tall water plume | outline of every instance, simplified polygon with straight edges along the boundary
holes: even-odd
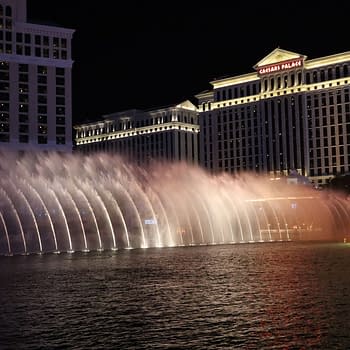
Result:
[[[106,154],[98,154],[89,156],[53,153],[49,154],[35,154],[16,157],[11,154],[1,154],[0,177],[0,255],[6,255],[68,251],[66,252],[112,249],[122,249],[254,242],[299,240],[332,240],[347,235],[350,221],[350,205],[345,196],[338,193],[324,192],[302,185],[289,185],[284,182],[270,181],[264,177],[249,173],[236,176],[225,174],[210,175],[203,169],[181,163],[156,163],[148,168],[141,168],[126,162],[120,157]]]

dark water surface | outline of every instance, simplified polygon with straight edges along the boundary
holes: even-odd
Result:
[[[0,349],[7,349],[350,349],[350,245],[342,243],[296,243],[286,242],[176,248],[126,250],[114,252],[62,254],[58,255],[0,257]]]

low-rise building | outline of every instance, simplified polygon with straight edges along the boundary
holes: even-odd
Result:
[[[109,114],[104,116],[98,121],[74,126],[75,132],[75,145],[77,151],[87,154],[94,152],[102,151],[115,153],[121,155],[127,159],[138,164],[148,164],[151,160],[163,161],[183,161],[194,164],[198,164],[198,137],[199,129],[197,107],[191,102],[187,100],[177,104],[144,111],[135,109]]]

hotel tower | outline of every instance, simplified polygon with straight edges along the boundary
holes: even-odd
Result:
[[[71,73],[73,62],[71,56],[71,41],[74,30],[53,26],[27,23],[26,0],[0,0],[0,150],[30,151],[35,150],[55,150],[65,152],[72,152],[72,128]]]
[[[243,171],[266,173],[273,178],[288,174],[292,171],[307,177],[316,185],[325,184],[335,175],[350,172],[350,52],[341,53],[309,60],[305,55],[276,48],[253,67],[255,71],[247,74],[211,81],[212,88],[196,95],[198,100],[200,127],[200,164],[212,172],[225,171],[235,173]]]

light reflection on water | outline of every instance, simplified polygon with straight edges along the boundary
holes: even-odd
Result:
[[[4,257],[0,258],[0,349],[171,349],[343,349],[350,348],[350,335],[348,331],[350,320],[350,244],[338,243],[294,243],[290,242],[173,248],[127,250],[99,253]]]

